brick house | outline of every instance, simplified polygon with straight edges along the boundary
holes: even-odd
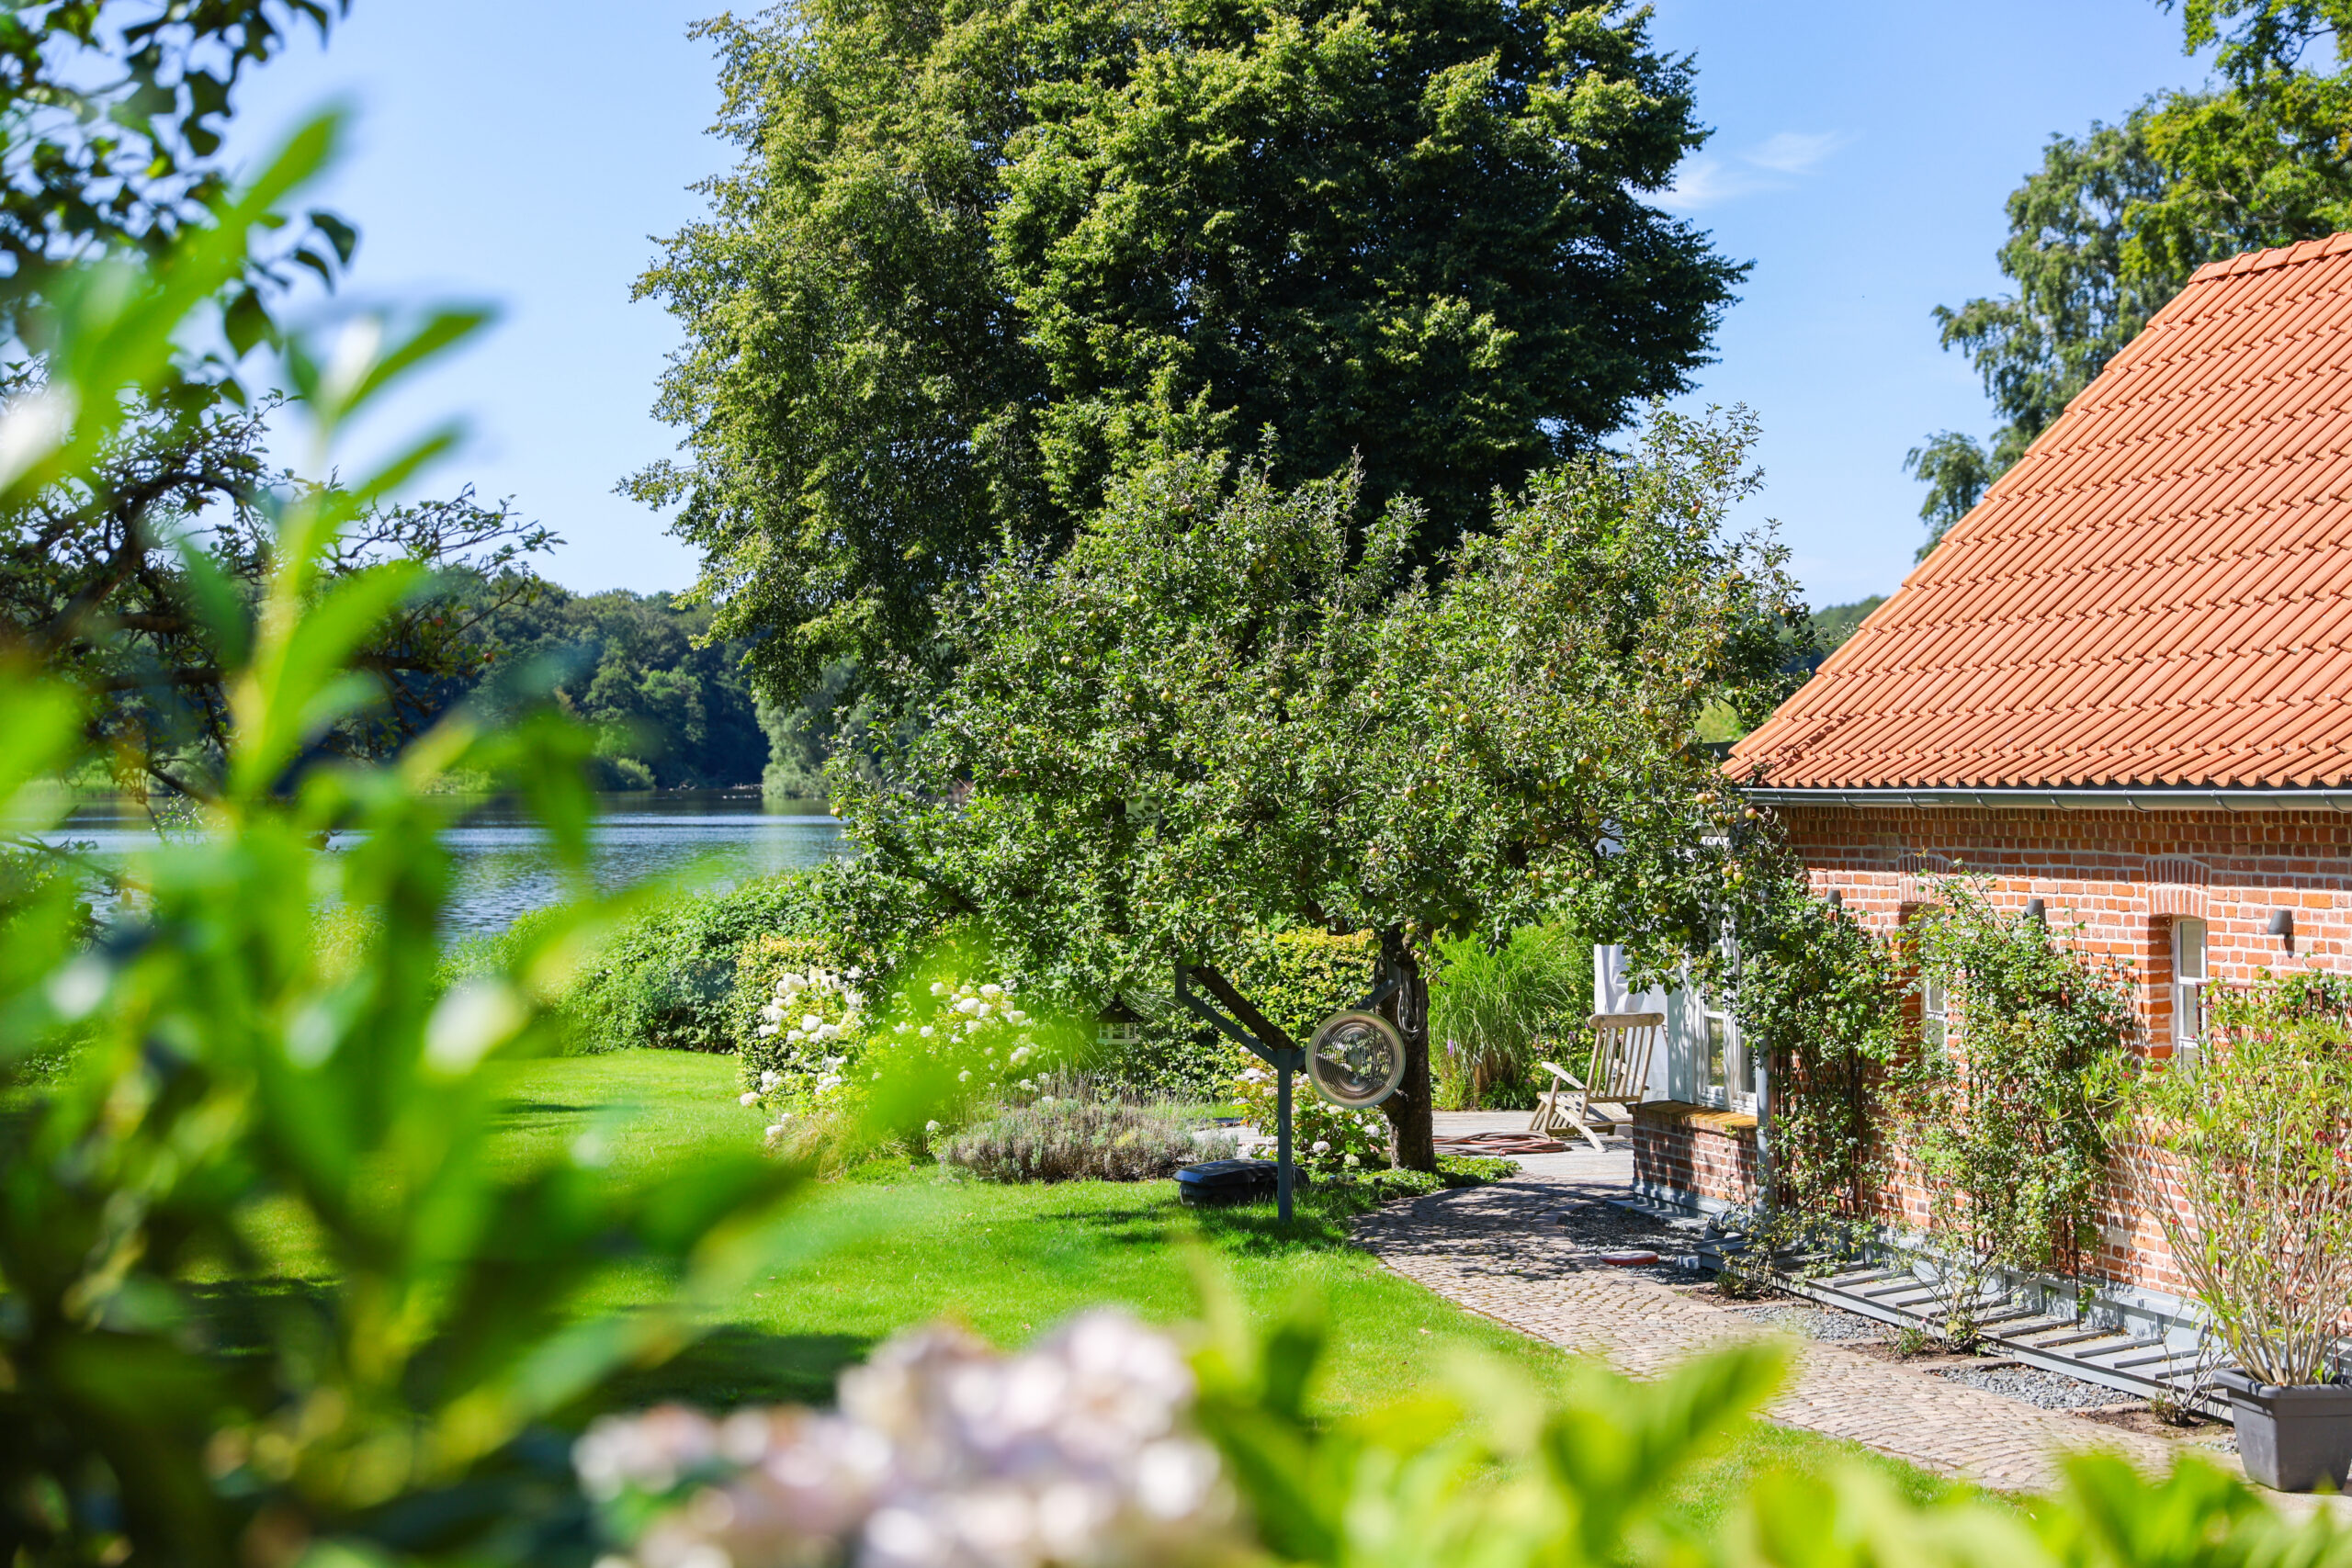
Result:
[[[2039,900],[2048,919],[2135,968],[2144,1051],[2159,1056],[2197,1048],[2203,987],[2302,965],[2352,971],[2352,234],[2205,266],[1795,695],[1733,750],[1732,770],[1783,825],[1817,892],[1889,930],[1951,869],[1988,876],[1997,902],[2018,910]],[[1678,996],[1668,1102],[1646,1109],[1635,1132],[1639,1179],[1654,1195],[1707,1206],[1745,1198],[1756,1124],[1738,1080],[1736,1020],[1724,1024],[1730,1050],[1690,1024],[1704,1002]],[[2113,1213],[2095,1271],[2120,1283],[2166,1289],[2176,1282],[2145,1216]]]

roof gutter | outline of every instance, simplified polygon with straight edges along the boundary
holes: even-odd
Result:
[[[2131,810],[2139,812],[2214,810],[2240,813],[2272,811],[2331,811],[2352,815],[2352,789],[2072,788],[2068,789],[1994,788],[1990,789],[1937,788],[1818,789],[1756,787],[1743,792],[1754,804],[1777,807],[1837,806],[1917,808],[1960,807],[2075,810]]]

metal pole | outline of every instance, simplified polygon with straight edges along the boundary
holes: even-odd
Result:
[[[1291,1066],[1285,1062],[1278,1070],[1278,1165],[1277,1190],[1279,1220],[1286,1225],[1292,1220],[1294,1177],[1293,1146],[1293,1086]]]

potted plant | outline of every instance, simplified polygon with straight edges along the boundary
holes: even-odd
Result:
[[[2248,992],[2215,998],[2210,1046],[2196,1058],[2177,1059],[2145,1081],[2146,1140],[2139,1153],[2141,1191],[2150,1193],[2176,1260],[2233,1366],[2215,1375],[2230,1400],[2241,1457],[2249,1478],[2278,1490],[2344,1489],[2352,1465],[2352,1387],[2342,1382],[2334,1346],[2352,1290],[2352,1028],[2336,1007],[2315,1007],[2312,987],[2267,981]]]

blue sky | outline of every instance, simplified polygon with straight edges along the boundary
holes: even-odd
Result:
[[[1933,430],[1988,428],[1981,389],[1962,360],[1938,349],[1930,309],[2001,287],[1993,254],[2005,231],[2002,203],[2051,135],[2120,117],[2147,91],[2201,80],[2203,66],[2180,55],[2178,17],[2148,0],[1804,3],[1778,0],[1660,0],[1657,41],[1697,55],[1700,110],[1717,133],[1663,204],[1713,232],[1724,253],[1756,264],[1690,402],[1746,402],[1761,418],[1767,486],[1750,519],[1777,518],[1816,604],[1892,591],[1922,536],[1903,454]],[[443,492],[468,479],[567,537],[548,573],[580,590],[684,588],[696,563],[653,513],[611,492],[622,475],[673,450],[674,435],[650,414],[655,377],[676,335],[659,309],[628,297],[655,243],[700,209],[688,186],[723,166],[728,150],[704,133],[718,104],[710,49],[685,33],[712,0],[360,0],[324,51],[306,44],[254,78],[243,101],[243,148],[254,152],[300,115],[335,99],[357,111],[356,144],[325,194],[365,236],[346,300],[489,300],[503,312],[491,335],[411,388],[378,422],[379,443],[459,410],[471,420],[472,443],[425,486]]]

